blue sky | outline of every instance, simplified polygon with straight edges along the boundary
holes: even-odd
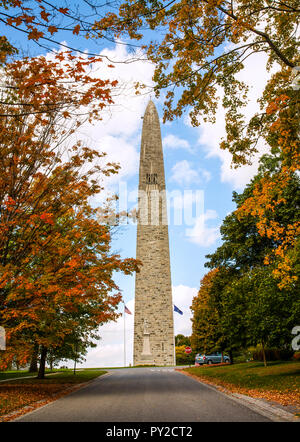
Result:
[[[218,146],[224,132],[224,110],[220,104],[216,117],[216,124],[204,123],[198,128],[191,127],[187,114],[172,123],[161,124],[165,166],[166,187],[168,192],[202,192],[204,199],[203,214],[189,226],[185,224],[176,225],[172,222],[173,208],[171,208],[171,216],[169,232],[171,270],[174,302],[184,313],[183,317],[174,312],[175,333],[191,334],[190,307],[193,298],[196,294],[201,280],[207,270],[204,266],[207,254],[213,252],[220,243],[219,228],[225,216],[234,209],[232,198],[232,190],[241,191],[257,170],[257,158],[253,158],[254,164],[237,170],[230,168],[231,157],[229,153],[220,150]],[[119,80],[119,85],[115,93],[115,105],[105,111],[102,120],[93,125],[86,122],[74,136],[74,141],[79,138],[101,151],[107,152],[107,160],[120,162],[121,168],[119,175],[104,180],[105,192],[92,202],[95,206],[100,205],[107,194],[118,193],[120,184],[127,187],[129,193],[137,192],[139,154],[142,124],[142,117],[150,97],[152,82],[153,66],[148,62],[139,61],[135,63],[117,64],[113,70],[106,67],[105,63],[95,75]],[[123,316],[115,323],[107,324],[100,328],[101,341],[98,346],[90,351],[84,366],[94,367],[105,366],[122,366],[124,362],[123,355]],[[250,57],[246,62],[244,71],[238,75],[250,86],[250,100],[246,112],[251,116],[258,107],[256,101],[268,79],[265,67],[266,59],[264,53]],[[113,241],[113,249],[120,252],[122,257],[135,257],[136,237],[136,225],[129,224],[120,226],[115,233]],[[95,43],[81,39],[80,48],[92,51],[98,51],[114,60],[129,60],[132,56],[125,44],[120,45],[108,44],[104,41],[99,49]],[[128,308],[134,313],[134,276],[115,275]],[[133,323],[133,315],[126,315],[126,342],[127,364],[132,363]],[[139,96],[135,95],[133,84],[136,80],[149,86],[145,94]],[[59,35],[60,41],[73,45],[78,44],[68,35]],[[153,100],[161,118],[163,97]],[[12,41],[18,44],[18,36],[14,33]],[[39,53],[40,49],[30,49],[30,54]],[[259,149],[261,153],[265,151],[265,146],[261,145]],[[194,235],[189,237],[187,228]],[[130,205],[135,206],[133,200]]]

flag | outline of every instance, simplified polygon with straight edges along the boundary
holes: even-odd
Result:
[[[126,313],[131,315],[132,314],[129,309],[125,306],[124,305],[125,309],[124,307],[125,314]]]
[[[174,305],[174,311],[182,315],[183,315],[183,313],[179,308]]]

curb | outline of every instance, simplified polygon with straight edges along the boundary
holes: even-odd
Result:
[[[283,410],[275,405],[271,405],[260,399],[254,398],[243,394],[231,392],[223,387],[219,386],[215,384],[209,384],[202,380],[198,379],[194,376],[180,370],[175,370],[178,372],[189,377],[222,395],[223,395],[238,403],[243,405],[264,416],[275,422],[300,422],[300,418],[289,412]],[[220,387],[223,388],[221,392]]]
[[[245,395],[237,393],[229,393],[229,395],[235,397],[239,401],[243,402],[247,406],[270,418],[271,420],[279,422],[285,421],[292,422],[300,422],[300,418],[291,413],[281,409],[275,405],[271,405],[259,399],[255,398]]]

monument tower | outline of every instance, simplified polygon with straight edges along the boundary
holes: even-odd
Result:
[[[167,211],[163,154],[159,118],[154,103],[150,101],[144,114],[140,155],[138,206],[137,243],[136,258],[142,262],[141,271],[136,273],[135,288],[134,344],[134,352],[133,361],[134,365],[175,365],[175,356],[172,295],[169,249]]]

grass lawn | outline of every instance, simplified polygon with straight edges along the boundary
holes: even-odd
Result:
[[[18,415],[22,414],[54,400],[64,395],[70,391],[76,389],[76,385],[88,382],[93,379],[106,373],[104,370],[84,370],[77,372],[75,376],[72,370],[65,370],[51,376],[47,376],[43,380],[35,378],[25,379],[20,378],[16,380],[0,383],[0,422],[1,417],[10,413],[19,411]],[[31,407],[26,410],[20,410],[27,406]],[[10,418],[4,418],[1,420],[10,420]]]
[[[182,370],[206,382],[209,382],[226,388],[232,391],[247,394],[254,397],[260,397],[277,401],[283,405],[300,404],[300,362],[288,362],[277,361],[273,362],[269,362],[267,367],[264,367],[263,363],[259,362],[240,363],[240,364],[214,366],[207,366],[188,368]]]
[[[31,373],[26,370],[9,370],[11,371],[0,372],[0,381],[2,380],[6,380],[12,378],[19,378],[31,376],[36,376],[36,373]],[[52,371],[46,369],[46,373],[53,373],[59,371],[63,371],[58,369],[56,371],[56,369]]]

